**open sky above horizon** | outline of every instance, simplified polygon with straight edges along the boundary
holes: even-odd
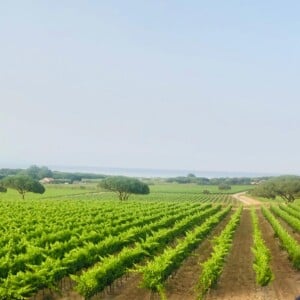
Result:
[[[300,125],[300,93],[299,89],[300,61],[300,1],[131,1],[20,1],[0,2],[0,96],[1,100],[0,119],[0,167],[32,165],[99,166],[129,168],[188,169],[192,170],[291,173],[300,174],[300,140],[298,136]]]

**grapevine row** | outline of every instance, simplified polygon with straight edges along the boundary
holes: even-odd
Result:
[[[180,222],[173,228],[169,230],[163,230],[148,238],[143,242],[139,244],[134,248],[125,248],[116,256],[112,256],[105,258],[98,264],[84,273],[80,276],[75,276],[71,277],[76,281],[77,284],[75,288],[80,294],[87,298],[92,296],[101,291],[115,280],[125,274],[128,268],[131,268],[135,264],[140,262],[145,256],[153,256],[155,252],[164,247],[169,242],[173,240],[178,235],[183,233],[193,226],[203,221],[220,210],[220,206],[198,215],[198,218],[190,218],[185,221],[184,220]]]
[[[262,237],[262,234],[260,230],[259,225],[258,218],[254,209],[251,210],[251,215],[253,227],[253,245],[252,250],[254,257],[253,268],[256,274],[256,282],[262,286],[266,286],[274,277],[270,267],[270,263],[271,257],[270,252],[265,243]]]
[[[289,205],[279,205],[280,209],[281,209],[286,212],[290,215],[300,220],[300,210],[295,209],[295,206]]]
[[[293,265],[296,269],[300,270],[300,246],[296,240],[282,227],[280,223],[272,213],[267,208],[263,207],[262,206],[262,211],[265,217],[271,225],[275,233],[279,238],[284,249],[288,252],[290,260],[292,261]]]
[[[232,243],[234,233],[237,226],[240,220],[241,214],[244,207],[239,207],[235,213],[232,216],[230,220],[219,236],[214,239],[214,245],[211,256],[209,259],[202,264],[202,271],[198,282],[199,292],[199,297],[202,298],[209,289],[212,286],[216,283],[222,271],[225,262],[225,258],[230,250]]]
[[[138,231],[133,233],[129,230],[126,234],[115,237],[110,236],[98,244],[87,243],[85,247],[76,249],[67,254],[62,260],[58,260],[48,257],[40,265],[32,266],[31,270],[20,272],[14,275],[9,274],[0,287],[0,298],[7,299],[8,295],[12,295],[17,296],[18,291],[27,288],[22,296],[28,296],[42,288],[52,286],[58,281],[70,273],[74,273],[95,263],[103,256],[103,261],[109,261],[110,257],[105,258],[104,256],[123,249],[119,255],[126,249],[131,249],[133,248],[122,248],[133,241],[132,236],[135,234],[135,239],[138,239]],[[165,242],[174,239],[175,236],[183,232],[201,220],[206,218],[220,209],[220,205],[184,218],[180,221],[175,223],[171,229],[167,229],[163,228],[156,232],[147,232],[151,235],[147,238],[148,242],[154,240],[152,248],[157,249]],[[146,233],[144,231],[141,236],[146,237]],[[150,236],[153,234],[153,238]]]
[[[299,232],[300,232],[300,219],[298,219],[292,216],[287,212],[286,212],[278,207],[279,206],[273,206],[272,204],[271,209],[271,210],[273,213],[281,218],[287,223],[294,229]]]
[[[143,278],[142,281],[142,287],[149,289],[152,291],[159,292],[162,298],[164,298],[164,281],[179,267],[182,262],[204,239],[211,231],[227,214],[231,208],[230,206],[217,214],[212,216],[204,222],[201,226],[197,227],[194,231],[188,232],[183,240],[179,242],[175,248],[167,247],[161,255],[155,257],[153,261],[151,261],[146,265],[139,268],[139,272],[142,273]]]
[[[19,255],[12,258],[9,253],[0,260],[0,278],[4,278],[7,277],[8,273],[15,274],[20,271],[25,271],[27,264],[39,265],[49,256],[53,258],[60,259],[65,258],[66,262],[70,257],[74,257],[74,251],[70,251],[73,249],[78,249],[77,253],[82,257],[82,253],[86,253],[86,249],[89,249],[89,256],[86,257],[86,261],[91,260],[93,252],[101,253],[101,255],[110,249],[110,251],[117,251],[123,247],[133,242],[138,238],[143,238],[152,231],[161,228],[172,225],[175,221],[185,217],[193,211],[193,210],[187,210],[183,212],[179,212],[174,216],[166,216],[157,221],[155,217],[153,222],[148,223],[148,219],[152,221],[152,218],[144,218],[143,222],[139,221],[137,226],[133,223],[130,229],[126,227],[127,231],[120,227],[116,227],[117,231],[114,228],[110,227],[109,234],[102,234],[102,239],[100,238],[91,243],[87,241],[84,243],[80,240],[73,237],[68,241],[54,244],[49,250],[40,248],[32,245],[27,245],[27,252]],[[212,206],[210,205],[206,205],[201,207],[204,210]],[[115,231],[119,234],[113,237],[112,235]],[[163,215],[157,214],[161,217]],[[82,265],[85,267],[89,265]],[[143,225],[142,227],[138,225]]]

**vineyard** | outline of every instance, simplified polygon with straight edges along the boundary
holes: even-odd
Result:
[[[300,205],[294,204],[257,205],[245,204],[227,194],[205,194],[193,192],[172,191],[159,188],[156,192],[145,196],[134,196],[130,200],[121,202],[115,199],[111,193],[79,190],[74,192],[68,191],[60,196],[58,191],[51,191],[51,195],[46,195],[41,198],[19,200],[11,195],[2,198],[0,204],[1,219],[0,254],[0,299],[96,299],[174,299],[295,299],[300,293]]]

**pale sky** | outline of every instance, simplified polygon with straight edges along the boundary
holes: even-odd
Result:
[[[188,169],[193,170],[292,173],[300,174],[300,32],[300,1],[177,1],[171,0],[155,1],[25,1],[0,1],[0,154],[0,167],[32,165],[97,166],[131,168]]]

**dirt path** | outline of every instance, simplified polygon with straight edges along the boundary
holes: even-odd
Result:
[[[261,204],[261,202],[248,196],[246,196],[246,192],[240,192],[242,193],[233,194],[232,197],[237,200],[243,203],[243,205],[248,206],[260,206]]]
[[[215,300],[219,299],[228,300],[249,300],[264,299],[261,292],[255,283],[255,275],[252,266],[253,256],[251,251],[252,241],[252,227],[250,211],[249,209],[244,209],[242,214],[240,223],[235,233],[234,238],[233,246],[227,259],[223,272],[215,289],[211,290],[205,299],[210,300]]]

